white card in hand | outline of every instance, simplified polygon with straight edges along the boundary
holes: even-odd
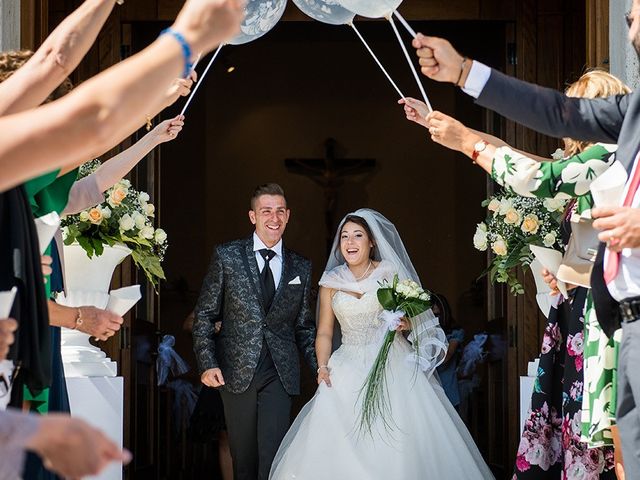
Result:
[[[116,290],[112,290],[109,295],[109,300],[106,309],[120,316],[124,316],[141,298],[140,284],[127,287],[124,287]]]
[[[0,292],[0,318],[8,318],[10,314],[17,291],[17,287],[13,287],[11,290],[7,291]]]
[[[42,255],[51,242],[55,234],[59,227],[61,220],[57,212],[52,212],[48,214],[37,218],[36,217],[35,222],[38,238],[40,253]]]
[[[537,260],[551,273],[555,276],[557,276],[558,269],[562,262],[562,253],[550,248],[531,245],[530,248]],[[558,290],[566,298],[568,298],[568,294],[566,284],[556,278]]]
[[[609,207],[622,205],[622,197],[628,177],[627,171],[622,164],[616,161],[601,175],[591,183],[590,190],[596,207]]]

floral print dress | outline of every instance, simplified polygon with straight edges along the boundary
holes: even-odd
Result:
[[[612,443],[609,429],[613,421],[609,403],[605,405],[603,398],[610,398],[613,373],[612,358],[605,362],[600,357],[608,344],[613,345],[614,340],[606,339],[596,320],[589,289],[579,287],[550,312],[541,350],[539,367],[529,412],[517,454],[514,479],[554,479],[583,480],[615,478]],[[589,190],[591,182],[606,170],[614,162],[616,146],[596,144],[580,154],[553,162],[538,162],[507,147],[498,148],[493,161],[492,177],[508,191],[524,196],[557,199],[576,198],[578,214],[590,209],[593,203]],[[598,425],[594,427],[591,419],[598,419]],[[605,442],[591,441],[606,438]]]

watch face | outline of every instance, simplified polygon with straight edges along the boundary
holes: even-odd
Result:
[[[474,150],[477,152],[481,152],[486,148],[487,144],[486,142],[482,141],[478,142],[474,145]]]

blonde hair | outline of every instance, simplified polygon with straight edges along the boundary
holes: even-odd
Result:
[[[631,93],[631,89],[618,78],[603,70],[594,69],[585,73],[576,81],[567,87],[565,94],[570,97],[586,98],[590,99],[607,97],[615,95],[621,95]],[[566,139],[565,156],[572,156],[583,151],[592,144],[589,142]]]
[[[0,83],[7,79],[20,68],[33,56],[33,52],[28,50],[20,50],[18,51],[14,51],[0,52]],[[51,93],[44,103],[47,103],[58,99],[70,92],[73,88],[73,84],[69,78],[65,78],[63,82]]]

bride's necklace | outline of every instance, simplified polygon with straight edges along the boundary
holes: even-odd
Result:
[[[362,279],[366,276],[370,269],[372,265],[372,261],[370,260],[367,268],[365,271],[361,276],[357,277],[356,276],[356,281],[358,281]]]

